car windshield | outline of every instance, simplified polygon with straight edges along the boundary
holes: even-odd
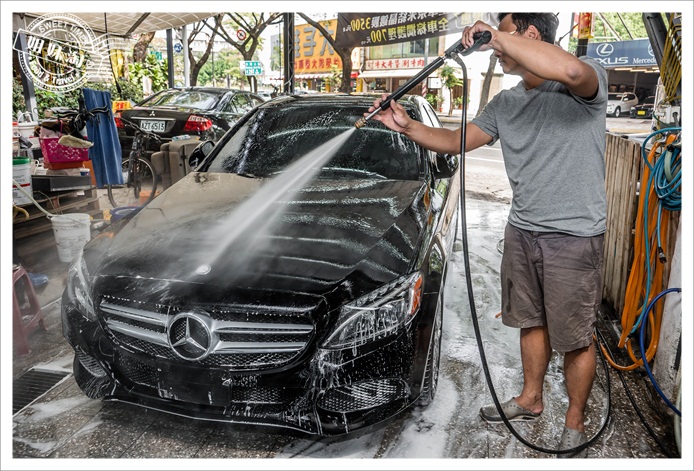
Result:
[[[644,100],[644,104],[654,104],[655,97],[653,96],[649,96]]]
[[[261,107],[243,124],[225,144],[207,171],[245,174],[260,177],[271,176],[338,135],[354,128],[354,124],[362,115],[369,105],[345,105],[334,102],[326,103],[294,103],[271,107]],[[418,146],[397,132],[393,132],[373,119],[364,127],[355,131],[324,166],[319,178],[372,178],[406,180],[416,180],[420,178],[420,154]]]
[[[623,95],[624,94],[611,93],[607,95],[609,100],[614,100],[618,101],[622,99]]]
[[[207,92],[200,90],[191,91],[171,90],[167,90],[152,96],[140,104],[140,106],[171,106],[203,110],[212,109],[220,98],[219,94]]]

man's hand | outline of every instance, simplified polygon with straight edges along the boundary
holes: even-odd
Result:
[[[492,34],[490,41],[486,44],[484,44],[477,50],[481,52],[494,49],[494,42],[499,32],[498,30],[479,20],[471,26],[465,27],[462,34],[461,43],[466,49],[470,47],[475,43],[474,34],[488,31]]]
[[[401,106],[394,99],[390,104],[389,108],[381,111],[372,117],[372,119],[382,122],[387,127],[397,132],[404,133],[409,128],[412,121],[402,106]],[[390,95],[384,93],[380,98],[374,101],[373,106],[369,108],[368,113],[364,113],[364,116],[366,116],[378,108],[383,101]]]

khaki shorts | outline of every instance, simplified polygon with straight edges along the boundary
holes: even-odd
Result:
[[[602,299],[602,275],[604,235],[589,237],[579,237],[557,232],[549,233],[526,231],[507,224],[505,231],[504,246],[501,268],[502,300],[502,320],[505,325],[520,328],[547,326],[551,347],[562,354],[591,345],[596,315]]]

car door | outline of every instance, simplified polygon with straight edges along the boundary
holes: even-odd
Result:
[[[456,234],[456,225],[458,214],[458,200],[460,192],[460,184],[458,176],[459,169],[452,177],[446,178],[438,178],[433,174],[432,202],[435,210],[441,215],[437,226],[436,233],[443,250],[444,256],[450,253]],[[441,123],[438,117],[430,106],[423,104],[421,108],[422,112],[422,122],[427,125],[438,128],[442,127]],[[436,161],[436,152],[426,151],[426,157],[433,163],[429,165],[431,169]]]

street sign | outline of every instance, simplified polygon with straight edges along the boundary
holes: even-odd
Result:
[[[262,70],[262,66],[260,61],[240,61],[240,65],[241,71],[244,75],[249,76],[262,75],[263,71]]]
[[[174,52],[178,54],[182,52],[183,47],[181,43],[177,43],[173,45]]]
[[[236,33],[237,37],[240,41],[244,41],[246,39],[247,35],[244,29],[238,29]]]

